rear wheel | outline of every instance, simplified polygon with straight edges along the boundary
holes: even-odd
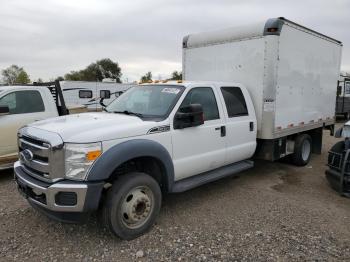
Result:
[[[311,156],[312,148],[312,141],[311,137],[307,134],[302,134],[297,137],[295,141],[294,149],[294,153],[292,157],[293,164],[299,166],[303,166],[307,165],[310,160]]]
[[[160,210],[162,197],[160,188],[156,180],[144,173],[133,172],[133,173],[126,174],[117,179],[107,193],[106,199],[103,208],[103,220],[105,225],[116,235],[122,239],[131,240],[143,234],[149,230],[154,223]]]

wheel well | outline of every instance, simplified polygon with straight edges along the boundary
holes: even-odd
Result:
[[[305,134],[309,135],[311,137],[312,141],[312,153],[319,154],[321,154],[322,146],[322,141],[323,127],[322,127],[314,129],[303,132],[299,133],[298,133],[287,138],[294,140],[299,136]]]
[[[159,159],[153,157],[149,157],[145,156],[146,157],[140,157],[128,160],[117,167],[114,171],[110,177],[107,182],[112,182],[120,176],[132,172],[142,172],[147,174],[154,178],[159,184],[162,191],[167,191],[167,186],[166,175],[165,167]]]
[[[318,128],[314,129],[278,138],[272,139],[257,139],[258,145],[255,153],[255,157],[259,159],[263,159],[271,161],[274,161],[286,156],[287,155],[291,155],[294,151],[295,141],[299,135],[307,134],[311,136],[312,142],[312,153],[320,154],[322,149],[322,141],[323,127]]]

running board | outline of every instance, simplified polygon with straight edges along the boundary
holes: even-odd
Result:
[[[202,185],[211,182],[215,181],[222,178],[230,176],[251,168],[254,166],[254,162],[250,160],[245,160],[232,164],[210,171],[191,177],[180,180],[174,183],[173,187],[171,191],[172,193],[176,193],[183,192]]]

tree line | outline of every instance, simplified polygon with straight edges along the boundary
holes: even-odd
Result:
[[[121,69],[118,63],[113,61],[108,58],[104,58],[90,64],[84,69],[75,71],[71,71],[63,76],[59,76],[54,79],[49,80],[51,81],[56,80],[62,81],[64,80],[73,81],[94,81],[101,82],[103,79],[108,78],[120,83],[122,82],[121,79],[122,74]],[[30,77],[23,67],[16,65],[12,65],[7,68],[2,70],[1,73],[4,83],[8,85],[23,84],[27,84],[31,83]],[[182,80],[182,72],[174,71],[171,76],[168,80]],[[152,72],[148,72],[141,77],[140,81],[144,83],[152,80]],[[33,82],[43,82],[41,78],[40,78]]]
[[[152,81],[153,81],[152,71],[151,73],[150,71],[148,72],[144,75],[141,77],[140,82],[142,83],[146,83]],[[182,73],[183,72],[173,71],[170,78],[164,80],[182,80]]]

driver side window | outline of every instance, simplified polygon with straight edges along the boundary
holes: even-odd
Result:
[[[0,101],[0,106],[7,106],[9,107],[10,115],[16,108],[16,97],[15,92],[8,94],[1,98]]]
[[[29,113],[44,112],[45,110],[44,104],[40,94],[38,91],[32,90],[24,91],[17,91],[10,93],[6,95],[0,99],[0,105],[9,107],[10,114],[22,114]]]
[[[189,91],[189,92],[184,99],[181,105],[179,111],[183,107],[189,106],[191,104],[201,104],[201,105],[203,109],[204,117],[204,121],[219,119],[219,113],[215,96],[213,91],[212,88],[208,87],[198,87]]]

